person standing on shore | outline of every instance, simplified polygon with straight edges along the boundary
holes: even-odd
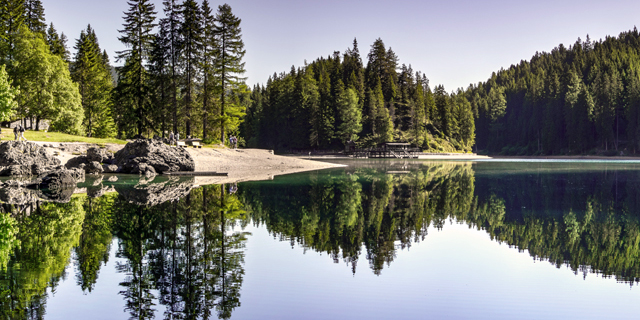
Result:
[[[171,131],[169,135],[169,144],[171,147],[174,143],[174,135],[172,131]]]
[[[16,125],[13,130],[15,138],[14,140],[16,140],[17,142],[18,138],[19,130],[18,125]]]

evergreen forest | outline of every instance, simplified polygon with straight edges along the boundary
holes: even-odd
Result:
[[[567,47],[561,44],[549,52],[537,52],[531,58],[495,72],[486,81],[449,91],[441,85],[431,85],[426,74],[405,63],[379,38],[362,54],[356,40],[343,52],[338,51],[283,72],[275,73],[263,84],[246,85],[241,20],[226,3],[215,8],[206,0],[165,0],[160,9],[148,0],[130,0],[123,17],[119,40],[126,48],[111,57],[99,45],[99,36],[90,25],[79,32],[73,43],[51,23],[47,25],[42,0],[2,0],[0,15],[0,121],[31,120],[31,130],[47,130],[101,138],[166,137],[169,132],[179,132],[182,137],[197,137],[208,143],[226,143],[226,135],[238,135],[240,146],[275,149],[283,152],[343,150],[345,145],[372,147],[384,142],[408,142],[429,152],[471,152],[512,155],[600,154],[608,155],[640,153],[640,35],[636,29],[595,41],[587,37]],[[47,128],[40,128],[41,120],[46,120]]]
[[[53,23],[47,26],[41,0],[3,0],[0,15],[0,121],[31,120],[33,130],[40,130],[41,120],[48,120],[48,130],[98,138],[164,137],[171,131],[181,133],[183,137],[198,137],[209,143],[223,141],[226,133],[236,131],[243,118],[249,94],[242,75],[245,71],[243,57],[245,53],[240,26],[241,20],[233,14],[230,5],[219,5],[216,10],[205,0],[200,4],[193,0],[167,0],[163,2],[163,15],[159,16],[154,4],[147,0],[134,0],[127,2],[129,8],[124,14],[119,40],[126,47],[112,58],[122,66],[114,67],[107,52],[100,47],[97,34],[90,25],[80,32],[73,46],[76,54],[71,55],[66,34],[57,32]]]

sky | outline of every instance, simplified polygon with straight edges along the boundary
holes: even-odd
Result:
[[[537,52],[550,51],[561,43],[568,47],[588,34],[594,41],[633,29],[640,21],[640,1],[597,1],[589,0],[575,1],[461,0],[439,1],[326,0],[322,1],[264,0],[228,0],[233,13],[241,19],[242,36],[246,51],[244,59],[248,85],[265,84],[271,74],[290,71],[292,65],[297,67],[321,57],[332,55],[334,51],[344,52],[357,39],[361,55],[366,66],[366,57],[374,41],[380,37],[387,48],[391,47],[399,58],[399,63],[411,65],[414,71],[426,73],[432,87],[441,84],[449,91],[488,79],[491,73],[529,59]],[[46,20],[69,38],[68,46],[71,51],[81,31],[90,24],[95,31],[101,46],[109,54],[112,64],[119,65],[113,58],[116,52],[125,48],[117,39],[128,7],[126,0],[42,0]],[[163,17],[162,0],[153,0],[159,17]],[[210,0],[210,5],[216,10],[219,3]]]

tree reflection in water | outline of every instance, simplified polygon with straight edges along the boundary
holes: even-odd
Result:
[[[277,238],[308,249],[326,253],[336,262],[345,262],[355,272],[358,261],[364,257],[375,274],[380,275],[396,256],[397,252],[425,239],[431,227],[439,229],[449,220],[486,231],[493,239],[529,252],[536,259],[549,261],[558,266],[567,265],[577,272],[596,272],[632,284],[638,282],[640,274],[640,197],[640,173],[622,168],[603,168],[571,172],[567,170],[538,170],[529,166],[495,172],[469,163],[454,163],[394,162],[374,163],[343,169],[284,176],[273,181],[244,183],[237,186],[209,186],[193,189],[193,181],[164,179],[161,184],[145,183],[115,186],[123,194],[107,193],[97,198],[75,194],[68,203],[2,204],[0,212],[0,305],[3,318],[39,319],[44,317],[48,295],[66,276],[65,269],[71,260],[76,265],[75,283],[89,295],[99,280],[100,270],[107,262],[113,237],[118,239],[117,255],[121,261],[116,267],[124,276],[120,292],[130,317],[141,319],[159,317],[158,310],[164,310],[163,318],[229,318],[240,303],[247,233],[238,230],[250,222],[263,226]]]

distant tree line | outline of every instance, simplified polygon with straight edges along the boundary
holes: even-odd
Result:
[[[119,40],[127,47],[115,57],[125,65],[114,69],[110,64],[108,54],[100,48],[97,35],[90,25],[82,31],[75,43],[76,54],[70,58],[66,36],[57,32],[53,24],[46,28],[44,9],[40,0],[1,0],[0,17],[0,121],[30,118],[36,124],[45,119],[51,121],[51,130],[97,137],[164,136],[168,131],[181,132],[184,136],[200,136],[210,141],[224,139],[225,132],[235,132],[242,119],[250,92],[244,83],[244,45],[241,38],[240,19],[234,16],[229,5],[221,5],[214,15],[207,0],[200,5],[193,0],[181,2],[169,0],[163,2],[166,17],[156,22],[155,6],[147,0],[130,0]]]
[[[494,153],[501,152],[505,154],[575,154],[594,153],[617,154],[621,151],[637,153],[640,149],[640,36],[636,28],[631,31],[621,33],[618,37],[607,37],[603,40],[593,42],[588,35],[585,41],[579,39],[570,47],[560,45],[548,53],[536,53],[530,61],[525,61],[494,73],[488,81],[467,87],[466,95],[476,113],[477,148]]]
[[[438,151],[470,150],[475,140],[474,118],[471,105],[463,91],[448,94],[442,86],[437,86],[433,92],[424,73],[413,71],[410,65],[399,65],[398,58],[391,48],[387,49],[381,39],[377,39],[371,47],[366,68],[359,53],[357,40],[342,55],[339,51],[326,58],[320,58],[300,68],[292,67],[289,73],[275,74],[269,78],[265,86],[256,85],[251,92],[251,103],[241,130],[248,146],[285,150],[302,149],[340,149],[350,140],[362,146],[373,146],[379,143],[395,141],[410,142],[421,147]]]

